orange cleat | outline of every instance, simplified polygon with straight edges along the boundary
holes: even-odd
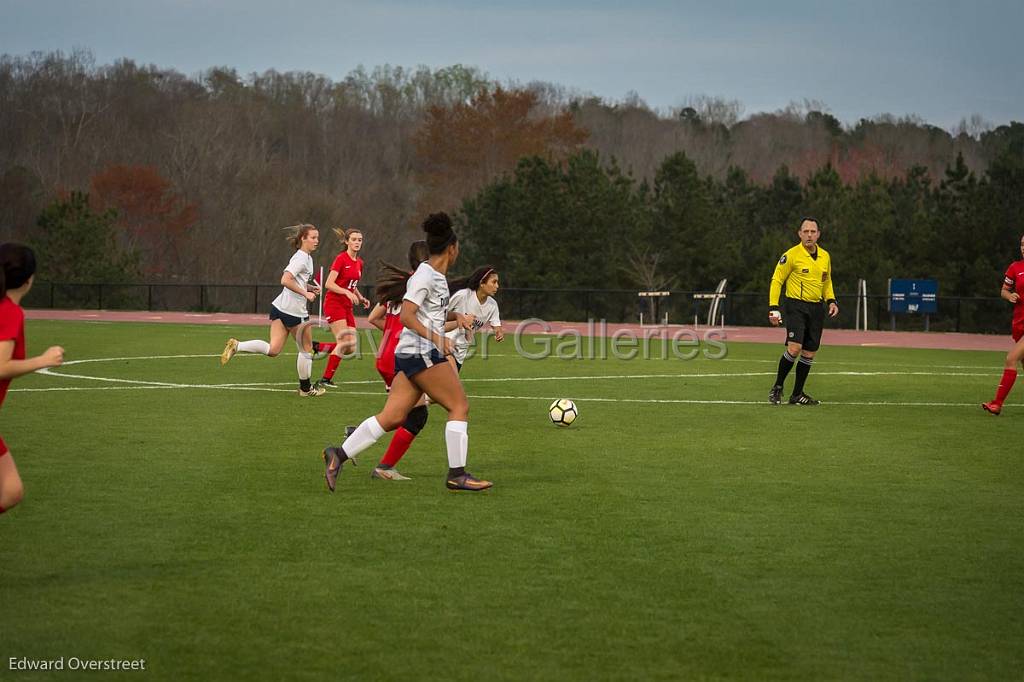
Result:
[[[459,490],[478,491],[485,490],[493,486],[492,482],[475,478],[469,473],[452,478],[447,479],[446,486],[449,490]]]

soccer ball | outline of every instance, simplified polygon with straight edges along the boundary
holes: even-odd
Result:
[[[555,401],[549,406],[549,417],[553,424],[560,427],[567,427],[573,424],[578,416],[578,410],[574,402],[571,400],[563,398]]]

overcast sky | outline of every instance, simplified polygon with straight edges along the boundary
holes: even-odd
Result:
[[[635,90],[650,106],[665,109],[683,104],[688,96],[708,95],[740,100],[746,114],[783,108],[791,101],[819,100],[845,124],[881,113],[920,115],[929,122],[947,129],[976,112],[995,124],[1024,119],[1024,0],[925,1],[921,0],[859,0],[843,2],[793,0],[595,1],[382,0],[378,2],[223,0],[0,0],[0,52],[14,55],[82,47],[92,50],[100,64],[127,58],[193,74],[214,65],[234,67],[243,74],[267,69],[313,71],[338,80],[359,65],[446,66],[458,63],[476,66],[498,81],[545,81],[616,100]]]

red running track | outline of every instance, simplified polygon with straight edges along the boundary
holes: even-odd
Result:
[[[826,329],[823,335],[823,345],[963,350],[1008,351],[1013,345],[1010,335],[993,335],[933,332],[858,331],[842,329]],[[29,320],[66,320],[116,322],[147,322],[158,323],[265,326],[269,323],[266,314],[193,313],[177,312],[28,309],[25,314]],[[656,337],[666,336],[670,338],[679,331],[694,331],[693,327],[678,326],[660,327],[642,327],[632,324],[548,322],[542,323],[534,321],[523,328],[524,333],[545,333],[556,334],[568,330],[574,330],[585,336],[609,336],[621,331],[641,337],[646,333]],[[782,330],[769,327],[735,327],[715,328],[723,332],[728,341],[763,343],[782,343],[785,337]],[[505,330],[514,330],[520,322],[505,320]],[[371,328],[363,318],[357,318],[357,328]],[[709,329],[705,327],[699,327],[695,330],[700,336]]]

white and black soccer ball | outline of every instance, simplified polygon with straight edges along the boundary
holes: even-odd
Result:
[[[567,427],[573,424],[578,416],[578,409],[575,403],[569,399],[562,398],[555,401],[549,406],[549,417],[552,423],[560,427]]]

